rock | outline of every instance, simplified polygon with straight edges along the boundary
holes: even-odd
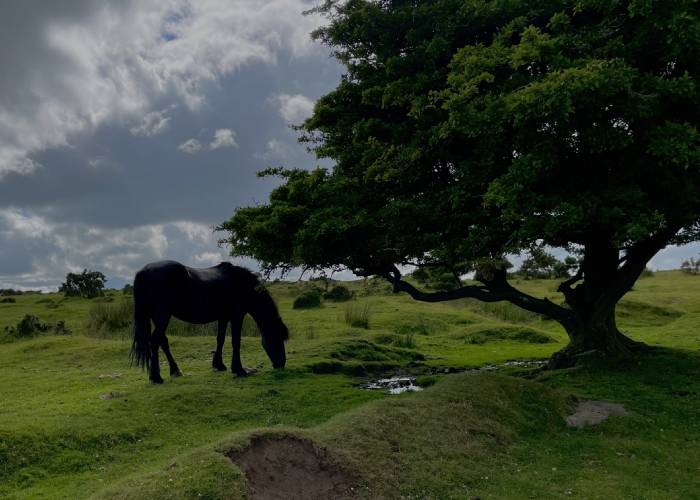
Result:
[[[622,404],[613,403],[604,401],[592,401],[583,401],[578,404],[574,413],[566,418],[566,422],[569,427],[580,428],[586,427],[592,425],[596,425],[604,421],[611,415],[629,415],[629,413]]]

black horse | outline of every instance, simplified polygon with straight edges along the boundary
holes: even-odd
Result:
[[[241,327],[245,315],[249,313],[258,325],[261,333],[262,345],[275,368],[284,368],[286,360],[284,343],[288,338],[288,329],[282,321],[274,301],[257,277],[248,270],[225,262],[213,267],[202,269],[191,268],[174,261],[162,261],[148,264],[136,273],[134,284],[134,324],[132,354],[132,362],[149,370],[149,380],[154,383],[162,383],[158,359],[158,348],[162,349],[168,360],[171,376],[181,376],[180,371],[170,351],[166,331],[171,316],[190,323],[201,324],[218,321],[217,347],[213,360],[213,368],[224,372],[226,368],[222,360],[222,351],[228,323],[231,323],[233,352],[231,369],[233,373],[242,376],[248,373],[242,365],[240,357]],[[151,335],[151,319],[155,329]]]

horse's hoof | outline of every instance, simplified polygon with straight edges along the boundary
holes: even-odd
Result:
[[[177,372],[171,372],[170,375],[172,377],[179,377],[183,376],[183,373],[179,370],[175,371]]]
[[[157,378],[152,378],[150,379],[150,383],[155,384],[163,384],[164,382],[164,381],[161,376]]]
[[[234,370],[234,374],[240,377],[244,377],[252,374],[258,371],[256,369],[252,369],[242,368],[242,369],[235,371]]]

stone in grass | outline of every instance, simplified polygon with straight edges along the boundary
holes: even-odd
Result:
[[[613,403],[604,401],[594,401],[592,400],[579,402],[574,413],[566,418],[566,422],[569,427],[581,428],[593,425],[597,425],[605,420],[611,415],[629,415],[629,413],[622,404]]]

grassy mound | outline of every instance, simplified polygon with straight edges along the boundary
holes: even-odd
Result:
[[[175,458],[167,468],[143,477],[135,477],[103,493],[103,498],[189,498],[193,491],[193,485],[183,485],[180,477],[197,478],[197,493],[212,498],[240,498],[243,491],[256,495],[276,486],[269,476],[261,476],[261,467],[280,460],[279,451],[286,451],[285,467],[293,468],[300,480],[309,491],[332,487],[328,478],[341,478],[343,498],[467,498],[476,491],[494,468],[507,461],[507,451],[525,435],[543,435],[564,428],[562,417],[565,402],[559,394],[538,383],[488,374],[466,373],[449,377],[428,390],[406,397],[380,400],[360,407],[309,430],[262,430],[235,435],[206,452],[203,448],[194,454]],[[219,460],[225,455],[233,459],[226,468]]]
[[[490,326],[486,327],[480,326],[475,328],[469,333],[464,336],[465,342],[471,344],[483,344],[491,342],[504,341],[510,341],[537,344],[543,344],[555,342],[553,338],[545,333],[528,327],[500,325],[498,326]]]
[[[656,305],[644,302],[629,299],[625,299],[618,304],[616,311],[618,320],[622,321],[629,326],[663,326],[674,321],[682,316],[683,313],[672,307]]]
[[[413,350],[385,345],[379,345],[366,340],[353,340],[337,344],[329,353],[330,358],[314,362],[308,365],[312,372],[319,374],[328,373],[343,373],[355,376],[359,376],[369,373],[374,373],[391,370],[409,364],[423,361],[425,357],[420,353]]]

